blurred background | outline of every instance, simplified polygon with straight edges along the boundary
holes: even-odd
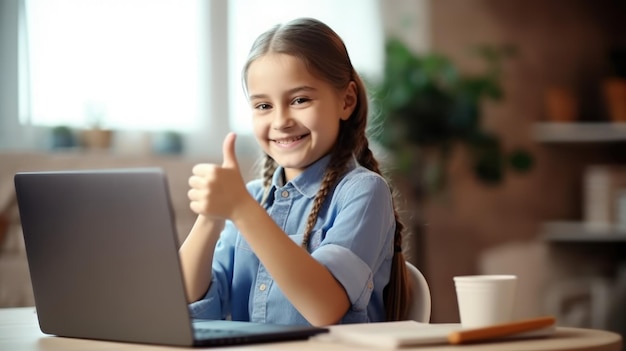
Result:
[[[240,71],[254,37],[274,24],[302,16],[317,17],[333,27],[344,40],[355,66],[371,88],[373,145],[399,192],[398,204],[410,232],[405,237],[409,259],[425,274],[433,293],[432,323],[459,321],[452,276],[485,273],[511,273],[519,275],[517,315],[521,318],[552,314],[564,325],[616,330],[624,335],[626,320],[626,162],[623,151],[626,138],[626,3],[616,0],[497,1],[493,0],[389,0],[295,1],[197,0],[2,0],[0,12],[0,307],[33,305],[12,183],[13,174],[21,170],[142,166],[159,166],[167,170],[180,239],[184,238],[194,221],[186,202],[186,183],[191,167],[198,162],[221,162],[221,140],[230,129],[239,133],[237,152],[249,178],[255,177],[254,163],[259,154],[250,132],[248,107],[242,93]]]

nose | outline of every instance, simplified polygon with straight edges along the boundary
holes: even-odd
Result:
[[[272,121],[272,128],[276,130],[281,130],[286,129],[292,126],[294,122],[289,113],[289,110],[281,107],[282,108],[275,108]]]

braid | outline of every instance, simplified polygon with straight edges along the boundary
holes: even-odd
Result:
[[[337,178],[337,172],[332,171],[330,167],[325,173],[321,186],[317,194],[316,194],[312,208],[307,219],[307,222],[303,237],[301,246],[308,250],[308,247],[311,233],[316,222],[319,211],[333,184]]]
[[[264,192],[261,204],[264,204],[269,196],[269,191],[271,186],[272,180],[273,175],[277,167],[276,163],[269,155],[265,154],[264,157],[263,166],[261,170],[261,176],[262,174]]]
[[[408,303],[411,292],[408,283],[408,274],[405,264],[405,258],[402,249],[402,239],[405,228],[399,217],[395,204],[396,193],[392,188],[394,215],[396,226],[394,236],[394,251],[390,280],[384,291],[384,296],[386,311],[386,319],[389,321],[401,320],[408,314]],[[369,142],[364,135],[361,140],[361,148],[357,158],[360,164],[370,170],[382,175],[379,165],[373,154],[369,148]]]
[[[352,154],[344,148],[336,147],[333,150],[329,164],[326,170],[319,190],[315,197],[313,205],[308,217],[303,239],[302,242],[302,247],[308,249],[311,233],[316,222],[320,210],[327,196],[340,177],[345,171],[345,166],[349,158]]]
[[[369,148],[369,142],[366,136],[362,134],[360,142],[360,147],[357,154],[357,159],[359,164],[376,173],[382,175],[378,161],[375,158],[373,154]]]

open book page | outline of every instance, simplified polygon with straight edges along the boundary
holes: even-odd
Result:
[[[361,345],[367,345],[390,348],[395,348],[408,345],[431,344],[437,344],[446,343],[448,334],[461,328],[459,324],[430,324],[413,321],[399,321],[397,322],[367,323],[361,324],[351,324],[331,326],[328,334],[316,336],[316,339],[337,342],[343,342]]]

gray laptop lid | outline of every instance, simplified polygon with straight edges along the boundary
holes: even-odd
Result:
[[[72,337],[171,345],[206,346],[303,339],[328,329],[303,326],[283,326],[231,321],[202,321],[194,324],[205,329],[193,328],[188,311],[178,254],[178,245],[165,173],[159,169],[103,170],[17,173],[14,179],[35,301],[41,329],[44,333]],[[205,335],[201,341],[197,335]]]
[[[33,289],[40,325],[43,332],[62,336],[188,345],[192,344],[192,334],[178,258],[176,238],[166,180],[162,172],[152,169],[19,173],[14,178]]]

